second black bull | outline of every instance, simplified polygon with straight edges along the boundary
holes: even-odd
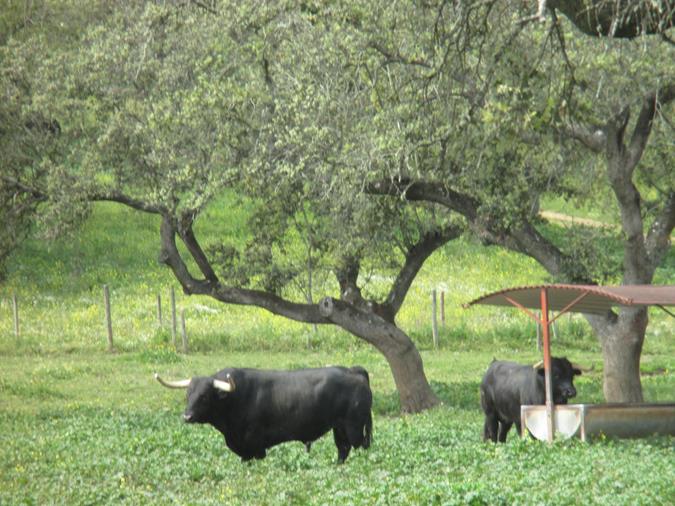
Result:
[[[545,393],[544,370],[541,363],[534,365],[523,365],[512,362],[493,360],[483,378],[480,388],[481,405],[485,415],[483,439],[504,442],[511,427],[514,423],[519,434],[521,433],[520,412],[521,405],[536,405],[545,403]],[[553,397],[554,404],[567,404],[567,400],[576,396],[576,390],[573,384],[573,376],[582,374],[581,368],[571,363],[565,358],[551,358],[551,373]]]
[[[163,385],[170,388],[187,388],[187,406],[183,416],[186,423],[209,423],[224,435],[227,446],[244,460],[265,458],[267,449],[285,441],[302,441],[309,451],[312,442],[331,430],[338,450],[338,462],[343,463],[352,448],[366,448],[370,446],[372,430],[372,394],[367,371],[359,366],[348,368],[335,366],[291,371],[277,371],[239,368],[229,368],[207,377],[198,377],[177,381],[165,381],[155,374],[156,379]]]

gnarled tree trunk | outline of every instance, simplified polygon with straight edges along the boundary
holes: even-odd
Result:
[[[643,398],[640,377],[640,358],[648,321],[648,313],[646,308],[625,308],[620,313],[618,318],[609,320],[596,317],[588,318],[591,325],[597,334],[602,347],[604,363],[603,392],[607,402],[642,402]]]
[[[385,357],[390,367],[399,395],[402,412],[416,413],[432,407],[438,404],[439,400],[430,387],[425,374],[421,357],[417,349],[408,336],[399,329],[395,329],[399,336],[395,339],[391,339],[389,333],[384,329],[374,328],[374,333],[379,335],[375,340],[374,345]]]
[[[373,313],[369,313],[343,301],[325,297],[320,303],[319,309],[322,315],[332,322],[376,347],[384,356],[390,367],[399,396],[402,411],[416,413],[432,407],[438,404],[439,400],[432,390],[425,375],[422,359],[416,347],[409,337],[395,325]]]

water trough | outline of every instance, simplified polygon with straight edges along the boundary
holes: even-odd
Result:
[[[675,403],[611,403],[607,404],[580,404],[556,405],[553,411],[556,436],[564,438],[577,437],[584,441],[599,437],[637,438],[655,435],[666,435],[675,436]],[[521,410],[521,424],[524,438],[529,433],[539,440],[546,441],[548,434],[546,405],[522,405]]]

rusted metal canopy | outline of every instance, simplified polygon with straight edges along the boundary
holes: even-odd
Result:
[[[465,308],[478,304],[510,306],[517,305],[527,308],[536,309],[541,309],[540,293],[543,288],[547,290],[549,309],[555,311],[575,312],[593,314],[603,314],[615,306],[675,306],[675,286],[639,285],[606,286],[559,284],[550,284],[509,288],[488,294],[464,304]]]
[[[552,443],[555,429],[554,410],[552,396],[551,360],[549,330],[550,324],[563,314],[570,311],[594,314],[604,314],[614,306],[657,306],[672,315],[664,306],[675,306],[675,286],[634,285],[608,286],[553,284],[510,288],[491,293],[465,304],[465,308],[478,304],[513,306],[526,313],[541,326],[543,337],[542,341],[545,385],[546,439]],[[548,314],[551,310],[558,311],[558,315],[551,319]],[[529,309],[540,309],[539,315],[534,313]]]

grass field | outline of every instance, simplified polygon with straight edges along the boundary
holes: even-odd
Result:
[[[491,355],[486,352],[455,351],[423,352],[426,368],[434,388],[444,401],[443,406],[421,415],[399,417],[395,392],[384,360],[368,350],[343,353],[216,353],[181,356],[166,352],[60,354],[43,356],[4,357],[0,381],[3,394],[0,423],[0,504],[494,504],[673,504],[675,475],[672,438],[658,438],[635,441],[557,442],[551,447],[532,440],[521,441],[513,435],[502,447],[480,442],[482,422],[478,404],[478,381]],[[301,443],[289,443],[273,448],[265,460],[244,464],[226,448],[220,434],[211,427],[184,425],[181,420],[185,394],[159,386],[151,377],[155,370],[172,377],[214,372],[225,364],[289,368],[324,365],[330,363],[362,364],[371,371],[374,394],[374,443],[368,451],[354,451],[343,466],[336,466],[336,452],[330,433],[315,444],[308,455]],[[645,377],[645,390],[653,400],[669,398],[673,387],[672,378],[661,373]],[[601,400],[601,378],[597,372],[576,381],[580,400]]]
[[[168,271],[156,264],[158,224],[151,218],[106,205],[97,207],[81,235],[54,243],[28,242],[11,262],[9,279],[0,289],[0,504],[424,504],[675,504],[675,448],[672,437],[630,441],[558,442],[551,446],[511,436],[506,445],[497,446],[481,442],[482,420],[478,399],[478,383],[493,356],[525,362],[536,361],[535,327],[516,311],[488,308],[462,309],[460,304],[492,289],[547,280],[535,263],[498,249],[486,249],[466,240],[454,241],[430,259],[411,289],[398,321],[421,349],[427,376],[444,405],[420,415],[402,417],[389,368],[381,356],[353,337],[329,327],[314,329],[254,309],[224,306],[203,298],[188,298],[177,292],[178,306],[186,311],[191,353],[187,356],[174,352],[167,320],[169,287],[176,286]],[[274,447],[264,461],[242,464],[212,427],[183,425],[184,394],[160,387],[151,377],[155,370],[167,377],[210,374],[225,366],[293,368],[328,364],[361,365],[369,369],[374,397],[374,441],[370,450],[352,452],[345,465],[336,466],[337,452],[329,434],[316,443],[308,455],[299,442]],[[649,401],[672,401],[675,385],[672,319],[653,309],[641,363],[645,398]],[[558,326],[552,352],[596,368],[576,381],[579,402],[602,402],[602,363],[599,346],[582,317],[565,317]],[[433,288],[446,291],[446,326],[441,329],[441,350],[432,350],[428,299]],[[111,286],[115,353],[107,354],[101,285]],[[671,254],[657,276],[660,283],[675,283],[675,255]],[[9,299],[14,292],[20,302],[21,336],[15,338]],[[157,324],[155,301],[158,292],[165,300],[165,323]],[[387,279],[374,278],[369,289],[376,291]]]

